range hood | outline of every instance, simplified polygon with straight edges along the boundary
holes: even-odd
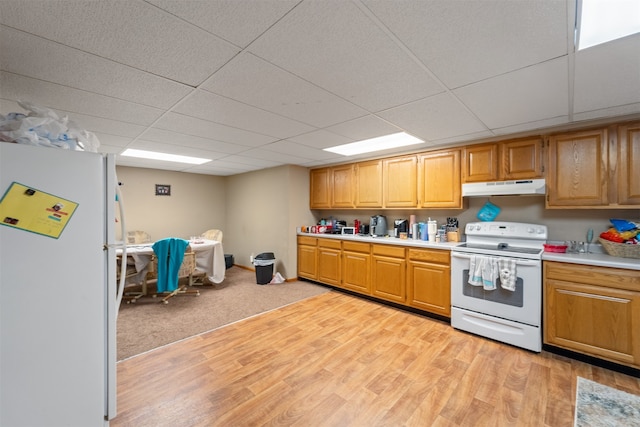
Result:
[[[468,183],[462,184],[462,197],[468,197],[495,196],[518,195],[545,195],[546,191],[546,186],[545,179],[532,179],[528,180],[522,180],[500,181],[490,182]]]

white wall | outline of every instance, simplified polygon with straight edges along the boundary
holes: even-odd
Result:
[[[250,256],[265,252],[273,252],[277,260],[275,270],[279,272],[286,278],[296,277],[297,273],[297,258],[295,228],[299,222],[314,220],[309,209],[308,188],[308,169],[296,166],[283,166],[229,177],[227,184],[227,222],[225,232],[225,252],[233,253],[236,264],[251,267]]]
[[[223,229],[226,224],[225,202],[226,198],[226,179],[221,177],[130,167],[117,167],[116,170],[125,206],[125,222],[128,230],[142,230],[148,232],[154,240],[170,237],[188,238],[193,235],[199,235],[208,229],[217,228]],[[171,185],[171,196],[155,196],[155,184]]]

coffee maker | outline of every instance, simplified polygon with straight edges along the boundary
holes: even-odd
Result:
[[[375,237],[379,237],[387,235],[387,224],[386,217],[382,215],[376,215],[371,217],[370,224],[370,232],[371,236]]]
[[[394,222],[394,237],[398,238],[399,236],[400,238],[400,233],[407,233],[408,236],[409,228],[408,221],[405,219],[396,219]]]

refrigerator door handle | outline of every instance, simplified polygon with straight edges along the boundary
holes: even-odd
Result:
[[[120,244],[116,244],[115,246],[122,249],[121,262],[120,282],[118,285],[118,290],[116,300],[116,319],[118,314],[123,295],[125,285],[127,252],[127,247],[124,239],[126,239],[126,231],[124,209],[124,205],[120,189],[116,178],[116,198],[120,216],[121,235],[123,240]]]

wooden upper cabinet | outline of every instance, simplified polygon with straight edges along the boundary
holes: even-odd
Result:
[[[547,183],[547,207],[590,207],[605,206],[609,205],[608,192],[608,132],[606,128],[593,130],[554,135],[549,138]]]
[[[383,199],[385,208],[415,208],[417,205],[417,159],[415,155],[386,159],[383,160]]]
[[[500,145],[500,166],[499,175],[500,179],[509,180],[540,178],[543,176],[543,141],[541,137],[536,137],[502,142]]]
[[[452,149],[425,153],[418,155],[418,207],[423,208],[463,208],[463,202],[461,194],[460,149]]]
[[[358,208],[366,207],[379,208],[383,207],[382,187],[382,159],[372,161],[357,163],[354,167],[356,181],[355,198],[355,206]]]
[[[354,170],[354,165],[352,164],[333,167],[331,171],[331,207],[336,208],[354,208],[354,191],[355,187]]]
[[[322,209],[331,207],[331,203],[330,182],[331,172],[330,168],[322,168],[318,169],[312,169],[310,172],[310,191],[309,195],[310,199],[310,209]]]
[[[498,180],[498,143],[475,145],[465,147],[463,153],[464,153],[462,165],[463,169],[462,178],[464,182],[477,182],[494,181]]]
[[[616,160],[617,164],[617,175],[617,200],[619,205],[640,205],[640,122],[629,124],[618,127],[618,147]]]

